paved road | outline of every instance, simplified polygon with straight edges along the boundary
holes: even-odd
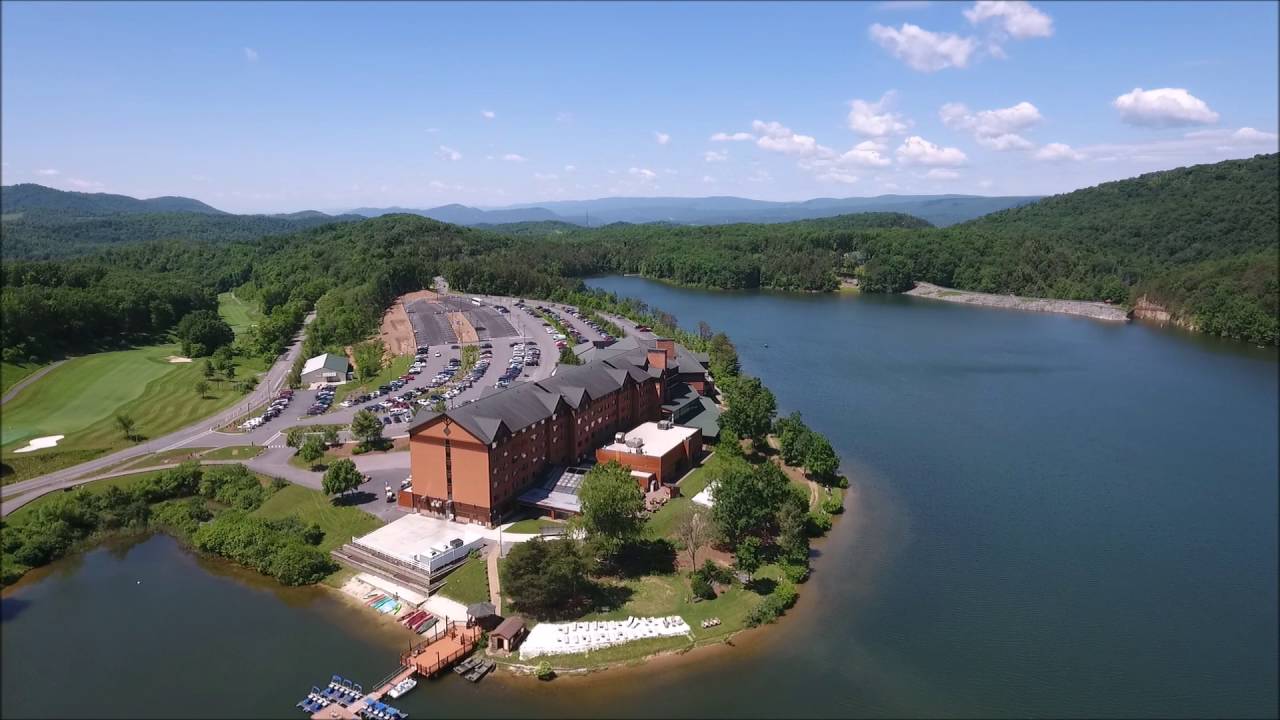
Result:
[[[0,404],[8,402],[21,390],[28,385],[34,382],[65,361],[59,360],[33,373],[14,384],[0,399]]]
[[[286,351],[260,380],[258,386],[242,402],[215,415],[175,432],[84,463],[0,488],[0,515],[8,514],[10,509],[8,501],[21,495],[25,496],[22,502],[48,492],[88,482],[92,476],[106,468],[143,455],[184,446],[216,446],[210,441],[225,434],[217,433],[214,429],[228,424],[244,414],[246,407],[257,407],[266,403],[284,383],[286,377],[301,349],[301,331]],[[304,320],[304,326],[314,318],[314,312]],[[242,441],[224,444],[247,444]]]

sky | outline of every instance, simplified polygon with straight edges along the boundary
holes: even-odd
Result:
[[[739,196],[771,200],[906,194],[1040,195],[1058,193],[1155,170],[1277,151],[1278,3],[1268,2],[492,3],[214,3],[3,2],[0,6],[0,172],[4,184],[34,182],[66,190],[194,197],[231,212],[333,211],[363,206],[431,207],[454,202],[484,207],[613,196]]]

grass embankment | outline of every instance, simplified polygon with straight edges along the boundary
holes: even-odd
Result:
[[[38,363],[20,363],[0,362],[0,394],[7,392],[14,385],[46,365]]]
[[[463,346],[460,351],[460,367],[458,373],[454,376],[459,378],[464,377],[477,363],[479,356],[479,345],[469,344]]]
[[[218,311],[221,316],[238,336],[262,320],[263,316],[259,309],[253,304],[244,302],[235,296],[234,292],[225,292],[218,295]]]
[[[176,345],[166,344],[75,357],[49,372],[4,406],[4,423],[0,430],[0,458],[4,484],[20,481],[98,457],[135,444],[124,438],[114,419],[116,415],[129,415],[135,422],[134,435],[140,439],[154,438],[196,422],[235,403],[242,396],[229,381],[209,381],[210,390],[204,397],[194,392],[195,383],[204,380],[201,361],[171,364],[167,358],[180,352]],[[50,435],[66,435],[56,447],[20,454],[12,453],[30,439]],[[261,359],[241,359],[236,371],[236,380],[245,380],[266,368]]]
[[[205,453],[200,456],[200,460],[245,460],[254,458],[261,454],[265,449],[261,446],[229,446],[212,450]]]
[[[265,518],[276,518],[294,514],[306,523],[317,523],[325,533],[325,537],[318,546],[322,551],[327,552],[350,541],[352,537],[366,534],[384,525],[380,519],[358,508],[333,504],[330,498],[315,490],[291,484],[274,493],[252,514]]]
[[[516,534],[536,534],[541,532],[546,529],[559,529],[564,527],[565,523],[558,521],[545,518],[537,518],[535,519],[524,519],[511,524],[504,532]]]
[[[350,395],[366,394],[389,382],[406,374],[413,360],[413,355],[400,355],[392,358],[388,363],[375,377],[365,380],[353,381],[337,386],[332,409],[341,408],[340,403]]]
[[[455,570],[446,577],[445,585],[439,590],[439,594],[466,605],[481,602],[489,602],[490,594],[486,561],[484,557],[474,557],[464,562],[462,566]]]

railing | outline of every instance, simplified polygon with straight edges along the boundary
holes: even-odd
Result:
[[[367,546],[359,542],[354,536],[350,545],[372,556],[390,563],[396,565],[412,570],[425,573],[429,578],[431,574],[431,568],[428,566],[404,560],[387,554]]]

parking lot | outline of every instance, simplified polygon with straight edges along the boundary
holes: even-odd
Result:
[[[487,314],[499,316],[511,336],[482,340],[475,345],[491,344],[488,369],[467,387],[462,387],[445,405],[455,407],[497,391],[494,386],[508,367],[515,351],[513,343],[524,340],[527,348],[538,347],[540,357],[538,366],[523,366],[519,375],[512,378],[512,383],[544,379],[554,373],[559,351],[552,336],[546,332],[541,318],[535,318],[518,309],[513,298],[484,296],[487,328],[499,327]],[[420,370],[411,381],[387,394],[345,407],[335,404],[324,414],[306,415],[307,409],[326,393],[317,389],[299,389],[294,391],[291,400],[277,415],[241,436],[246,444],[282,444],[284,440],[276,435],[291,426],[321,424],[348,425],[358,410],[416,390],[426,391],[435,376],[448,368],[451,361],[461,361],[462,343],[454,342],[438,344],[421,343],[429,347]],[[551,303],[537,303],[558,313],[562,322],[581,333],[587,340],[601,340],[603,336],[569,313],[565,306]],[[424,406],[417,401],[429,398],[432,393],[425,392],[409,401],[409,412],[397,414],[399,419],[386,424],[384,434],[389,436],[402,435],[409,419]],[[476,308],[469,299],[449,297],[449,306]],[[388,406],[375,410],[380,418],[393,416]],[[438,337],[435,325],[427,329],[430,337]],[[498,305],[505,306],[509,311],[505,315],[494,308]],[[448,390],[453,385],[442,385],[436,391]],[[415,337],[421,323],[414,323]],[[531,354],[530,349],[525,349],[526,360]],[[427,302],[419,300],[409,304]]]

